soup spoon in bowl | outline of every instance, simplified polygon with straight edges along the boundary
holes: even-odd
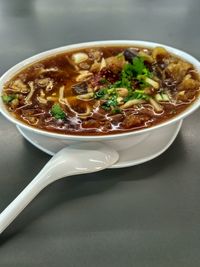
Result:
[[[0,233],[2,233],[7,227],[21,212],[36,196],[41,190],[51,183],[61,178],[74,175],[90,173],[99,171],[105,169],[114,164],[118,160],[119,156],[117,152],[106,144],[98,142],[89,142],[85,143],[76,143],[64,148],[54,155],[38,174],[31,182],[9,205],[0,215]]]

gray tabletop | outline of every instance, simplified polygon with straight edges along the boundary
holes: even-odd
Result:
[[[200,143],[200,109],[186,119],[177,138],[170,148],[159,157],[145,164],[128,168],[103,171],[99,173],[63,179],[45,189],[0,237],[0,266],[13,267],[34,266],[101,267],[119,266],[150,267],[189,267],[200,266],[200,256],[199,252],[200,242]],[[200,59],[200,21],[199,16],[200,0],[170,0],[166,1],[156,0],[103,0],[99,1],[89,0],[31,0],[0,0],[0,74],[18,62],[39,52],[52,48],[84,41],[114,39],[136,39],[160,42],[185,50]],[[0,115],[0,133],[1,137],[0,148],[0,212],[4,209],[33,178],[50,157],[26,142],[12,124]]]

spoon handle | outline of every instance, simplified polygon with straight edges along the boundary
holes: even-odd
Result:
[[[69,155],[68,151],[64,154],[62,150],[55,155],[49,161],[38,174],[27,186],[8,206],[0,215],[0,235],[9,225],[21,212],[38,194],[45,187],[49,184],[61,177],[63,177],[63,174],[66,176],[72,175],[76,173],[74,170],[73,166],[68,159]],[[63,173],[62,171],[67,169],[67,174],[66,171]],[[63,160],[63,156],[65,156],[64,158]],[[64,164],[64,169],[63,167]]]
[[[9,205],[0,215],[0,235],[7,227],[21,212],[36,196],[46,185],[45,181],[43,179],[39,179],[40,173],[31,181],[31,182]]]

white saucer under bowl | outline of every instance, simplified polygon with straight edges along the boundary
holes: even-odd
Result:
[[[119,161],[115,164],[109,168],[119,168],[132,166],[140,164],[148,161],[160,155],[169,148],[169,147],[173,142],[178,134],[182,124],[182,121],[178,121],[177,123],[172,124],[167,127],[163,127],[155,131],[150,132],[150,133],[142,142],[135,144],[127,149],[122,150],[118,151],[119,155]],[[60,139],[51,138],[33,133],[33,132],[26,130],[19,126],[16,126],[19,131],[23,137],[36,147],[48,154],[52,156],[61,149],[67,145],[67,141]]]

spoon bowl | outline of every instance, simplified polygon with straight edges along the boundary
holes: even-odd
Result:
[[[52,182],[67,175],[67,176],[72,175],[95,172],[102,170],[114,164],[118,159],[118,153],[112,148],[102,143],[96,142],[86,142],[84,143],[75,143],[69,146],[62,149],[50,160],[42,171],[46,173],[45,180],[51,181]]]

